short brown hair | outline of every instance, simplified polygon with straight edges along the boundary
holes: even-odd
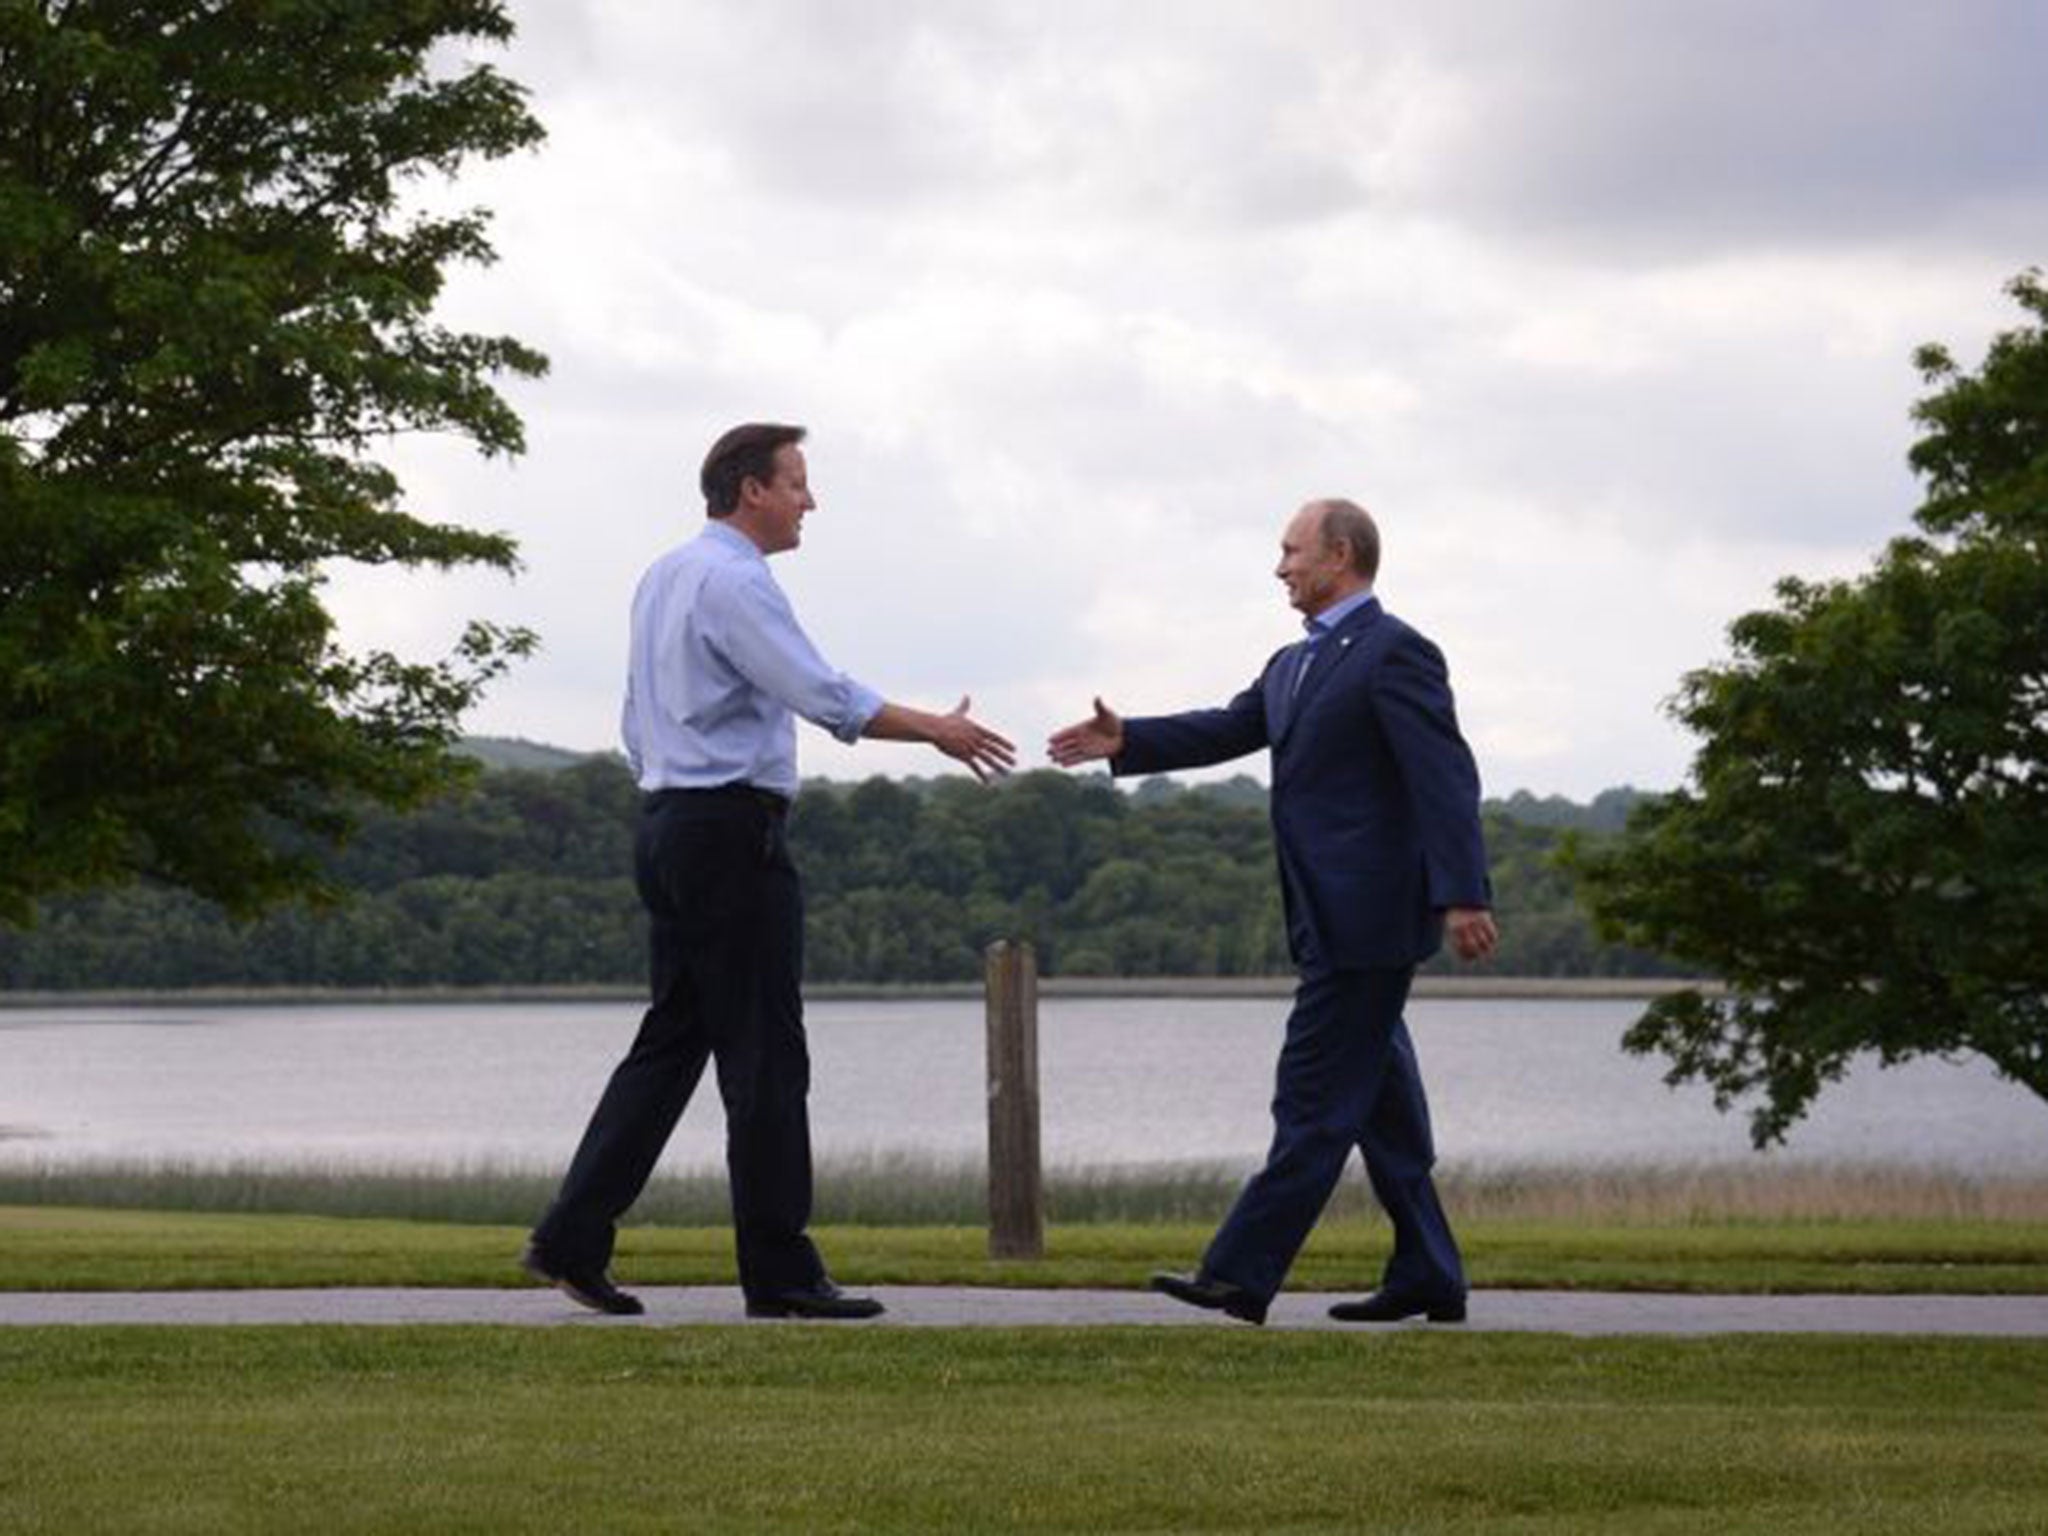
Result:
[[[766,484],[773,479],[776,453],[783,447],[801,442],[807,434],[803,426],[769,423],[748,423],[731,428],[716,440],[707,454],[700,472],[700,487],[705,498],[707,516],[722,519],[738,509],[742,483],[750,477]]]
[[[1354,572],[1368,581],[1375,579],[1380,559],[1380,536],[1375,522],[1367,511],[1351,501],[1339,498],[1327,498],[1318,503],[1322,512],[1320,528],[1324,549],[1332,548],[1340,540],[1347,544],[1351,553],[1351,565]]]

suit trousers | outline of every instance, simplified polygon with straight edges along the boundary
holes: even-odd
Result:
[[[1433,1298],[1464,1295],[1466,1282],[1459,1253],[1430,1175],[1435,1158],[1426,1099],[1404,1014],[1413,968],[1307,971],[1300,979],[1276,1073],[1273,1140],[1265,1165],[1249,1181],[1206,1251],[1202,1274],[1233,1283],[1267,1300],[1275,1295],[1337,1184],[1353,1146],[1361,1149],[1372,1188],[1394,1227],[1394,1246],[1381,1287],[1398,1294]]]
[[[750,1296],[814,1287],[825,1278],[822,1262],[806,1231],[812,1206],[812,1166],[807,1107],[809,1063],[801,1000],[803,911],[800,881],[787,852],[781,803],[742,785],[712,790],[663,792],[649,797],[635,837],[635,884],[650,918],[651,1001],[634,1042],[606,1085],[553,1204],[534,1231],[535,1242],[558,1263],[603,1269],[610,1261],[618,1220],[643,1190],[706,1066],[713,1059],[727,1124],[727,1160],[741,1288]]]

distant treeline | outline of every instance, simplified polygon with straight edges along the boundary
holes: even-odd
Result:
[[[978,977],[984,945],[1001,936],[1032,940],[1045,975],[1253,975],[1290,969],[1262,785],[1248,778],[1190,789],[1161,778],[1125,794],[1104,779],[1036,770],[989,790],[962,778],[807,785],[792,814],[790,837],[808,895],[806,974],[814,981],[918,982]],[[51,902],[30,930],[0,929],[0,986],[10,990],[224,986],[392,987],[640,982],[644,972],[644,928],[628,870],[638,794],[619,760],[592,756],[557,770],[487,769],[470,790],[408,815],[372,812],[332,869],[348,898],[332,908],[289,908],[243,926],[183,892],[137,886]],[[1537,976],[1644,975],[1670,971],[1651,957],[1596,942],[1551,857],[1565,828],[1600,834],[1619,827],[1635,794],[1612,790],[1587,807],[1522,795],[1487,806],[1486,823],[1504,939],[1491,973]]]

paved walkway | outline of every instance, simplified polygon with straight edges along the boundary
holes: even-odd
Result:
[[[0,1326],[105,1325],[456,1324],[635,1327],[745,1322],[738,1293],[730,1287],[633,1287],[648,1306],[644,1318],[600,1318],[546,1289],[301,1289],[217,1291],[0,1293]],[[1606,1335],[1693,1335],[1739,1333],[1826,1333],[2048,1337],[2048,1296],[1729,1296],[1538,1291],[1485,1291],[1472,1295],[1467,1330]],[[885,1317],[867,1324],[757,1323],[752,1326],[914,1327],[1173,1326],[1244,1326],[1138,1290],[1010,1290],[946,1287],[880,1287],[872,1291],[889,1306]],[[1338,1295],[1288,1292],[1273,1306],[1268,1328],[1376,1331],[1373,1325],[1337,1325],[1324,1314]],[[1418,1321],[1385,1327],[1432,1327]]]

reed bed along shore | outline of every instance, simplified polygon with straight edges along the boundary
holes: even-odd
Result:
[[[1973,1173],[1887,1164],[1758,1161],[1667,1164],[1445,1166],[1438,1175],[1446,1205],[1459,1220],[1574,1225],[1675,1225],[1892,1220],[2048,1222],[2048,1174]],[[559,1171],[509,1166],[373,1167],[313,1162],[104,1162],[83,1164],[0,1162],[0,1205],[289,1214],[513,1225],[529,1223],[548,1202]],[[986,1174],[981,1160],[904,1153],[827,1160],[818,1169],[815,1220],[832,1225],[974,1225],[986,1220]],[[1050,1167],[1046,1177],[1048,1218],[1059,1224],[1213,1221],[1223,1215],[1248,1169],[1191,1163]],[[679,1226],[719,1226],[729,1219],[724,1171],[704,1169],[658,1174],[633,1212],[633,1221]],[[1370,1191],[1355,1165],[1334,1197],[1330,1214],[1341,1219],[1379,1220]]]
[[[167,989],[123,988],[0,991],[0,1010],[137,1007],[456,1005],[543,1003],[613,1003],[630,1007],[644,1006],[646,994],[642,985],[564,984],[359,988],[303,986],[223,986]],[[1509,1000],[1599,999],[1648,1000],[1686,988],[1718,993],[1722,985],[1714,980],[1648,977],[1541,977],[1466,973],[1419,975],[1413,988],[1416,997]],[[1282,998],[1291,996],[1299,980],[1292,975],[1232,977],[1044,977],[1038,982],[1040,996],[1047,999],[1198,998]],[[985,996],[985,982],[977,981],[901,983],[838,982],[806,984],[806,1001],[979,1000]]]

